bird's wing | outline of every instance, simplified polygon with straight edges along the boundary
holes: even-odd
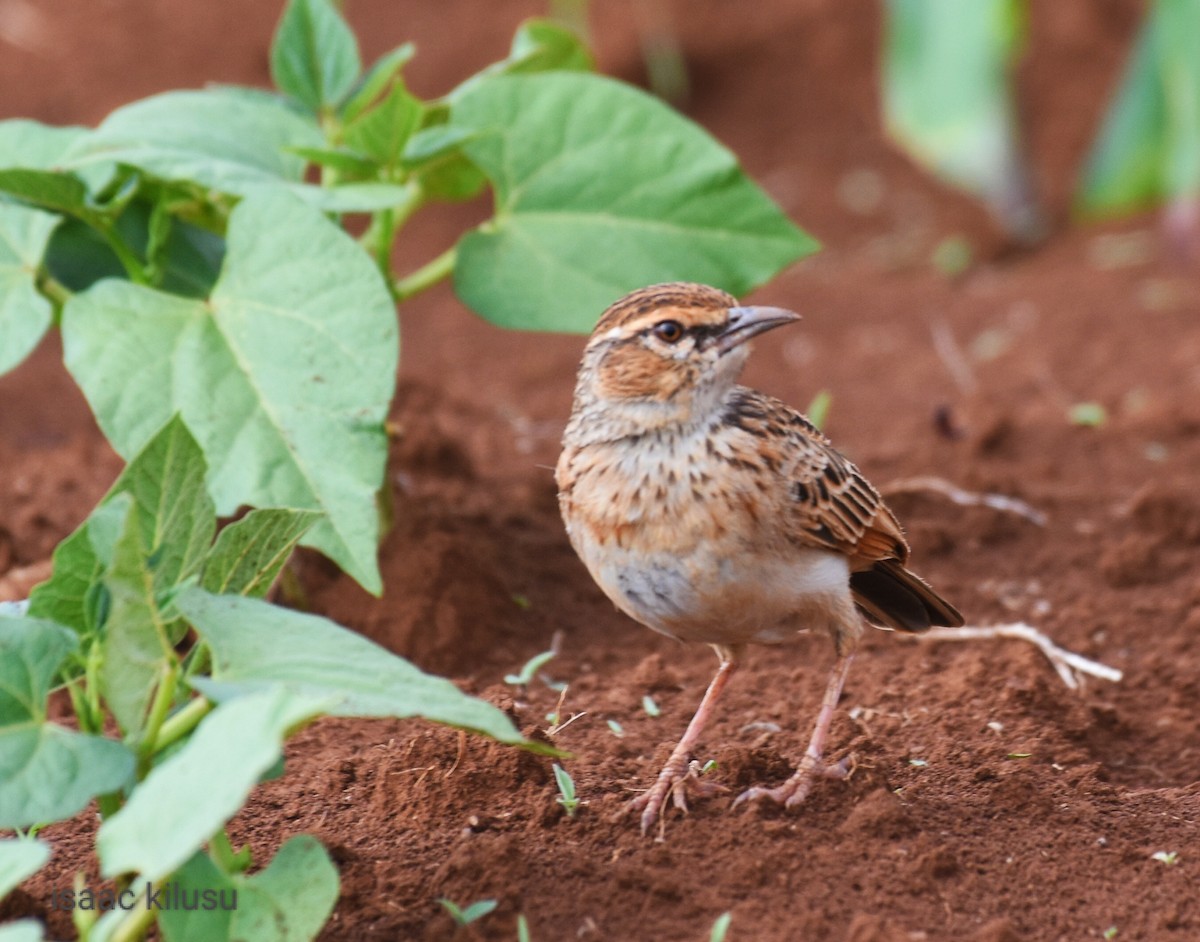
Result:
[[[739,390],[727,409],[725,419],[738,425],[761,441],[778,442],[778,453],[773,456],[778,465],[778,478],[787,489],[784,520],[789,538],[800,545],[835,551],[851,558],[851,569],[868,568],[877,560],[894,559],[904,564],[910,551],[898,522],[878,493],[853,463],[839,453],[806,417],[781,402],[750,390]]]

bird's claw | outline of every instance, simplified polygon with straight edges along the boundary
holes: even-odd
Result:
[[[688,813],[687,794],[690,790],[694,797],[706,798],[729,790],[718,782],[701,780],[705,772],[699,762],[693,760],[685,767],[668,762],[652,787],[626,804],[623,813],[641,811],[640,825],[642,834],[647,834],[661,816],[668,797],[676,808],[684,814]]]
[[[796,808],[808,797],[818,778],[848,779],[854,770],[854,763],[852,757],[848,756],[833,764],[823,764],[819,758],[806,754],[794,775],[783,784],[775,788],[753,787],[741,793],[732,803],[734,808],[742,804],[768,800],[789,810]]]

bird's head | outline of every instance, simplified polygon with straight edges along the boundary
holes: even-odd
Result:
[[[799,319],[799,315],[781,308],[739,305],[736,299],[721,290],[699,284],[673,283],[642,288],[618,300],[602,314],[586,346],[576,391],[576,412],[591,407],[614,419],[643,424],[647,430],[684,421],[701,420],[718,407],[735,383],[748,357],[747,341],[768,330]]]

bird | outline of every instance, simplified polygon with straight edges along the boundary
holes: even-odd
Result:
[[[667,800],[686,813],[688,790],[708,795],[714,787],[699,782],[692,754],[724,688],[751,644],[785,644],[807,631],[828,633],[836,656],[809,743],[792,776],[780,786],[749,788],[734,803],[770,802],[792,809],[805,800],[820,777],[846,778],[849,764],[824,762],[826,740],[847,673],[867,623],[905,633],[963,624],[961,613],[907,566],[910,550],[898,520],[863,474],[799,410],[738,383],[754,337],[799,320],[801,315],[780,307],[740,305],[732,295],[707,285],[676,282],[636,289],[604,310],[585,345],[555,473],[559,505],[570,543],[601,590],[623,613],[652,630],[682,641],[710,644],[718,657],[718,668],[685,732],[651,787],[626,804],[646,834],[665,813]]]

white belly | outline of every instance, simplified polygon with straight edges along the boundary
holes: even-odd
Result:
[[[746,553],[722,557],[701,548],[681,557],[660,555],[649,563],[645,555],[609,545],[595,553],[581,547],[581,555],[598,584],[622,611],[656,631],[685,640],[717,644],[776,643],[790,640],[799,632],[811,629],[836,631],[850,605],[848,564],[844,556],[819,550],[793,550],[785,560],[776,555]]]

